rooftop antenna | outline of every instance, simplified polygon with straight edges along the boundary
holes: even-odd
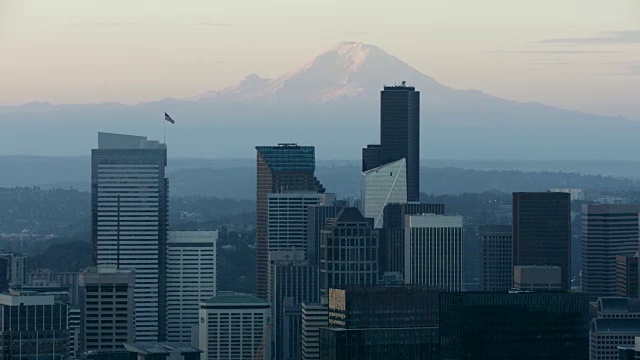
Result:
[[[402,81],[401,83],[404,88],[406,85],[406,81]]]

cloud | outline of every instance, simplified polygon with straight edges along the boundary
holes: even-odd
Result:
[[[592,37],[566,38],[545,39],[537,42],[543,44],[640,44],[640,30],[629,30],[627,31],[609,31],[600,33],[600,35]]]
[[[229,23],[211,22],[200,22],[198,23],[191,24],[194,26],[200,26],[219,27],[230,27],[235,25]]]
[[[67,26],[88,26],[107,27],[127,26],[139,24],[135,22],[91,22],[89,23],[68,23]]]
[[[556,54],[560,55],[565,54],[569,55],[574,54],[598,54],[617,53],[620,51],[598,50],[493,50],[491,51],[486,51],[489,53],[526,54]]]

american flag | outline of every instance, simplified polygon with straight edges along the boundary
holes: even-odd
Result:
[[[175,124],[175,122],[165,111],[165,121],[167,121],[173,124]]]

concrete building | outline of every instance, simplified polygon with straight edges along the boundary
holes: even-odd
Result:
[[[134,316],[135,312],[134,295],[134,290],[136,274],[132,271],[103,266],[96,268],[89,268],[79,274],[79,285],[81,317],[80,326],[80,348],[82,352],[99,351],[109,351],[121,349],[124,342],[132,342],[135,338]]]
[[[221,359],[230,360],[263,359],[270,359],[271,355],[270,338],[272,322],[270,304],[265,300],[246,294],[219,292],[217,296],[200,303],[199,344],[198,348],[203,351],[203,360],[217,360]]]
[[[48,295],[16,295],[0,294],[0,339],[2,339],[2,346],[0,346],[0,359],[67,359],[69,348],[68,313],[68,305],[54,302],[54,296]]]
[[[582,290],[594,295],[605,296],[612,296],[616,294],[617,284],[616,255],[634,255],[638,252],[640,239],[639,222],[640,205],[610,205],[584,204],[582,208]]]
[[[426,214],[424,215],[411,215],[405,216],[405,244],[404,277],[406,284],[425,285],[450,291],[462,291],[463,251],[463,218],[458,216]]]
[[[168,231],[167,255],[167,341],[189,343],[192,337],[192,333],[199,323],[199,303],[215,296],[216,292],[217,266],[217,250],[218,231],[213,231]]]
[[[557,266],[514,266],[513,271],[513,288],[517,290],[526,291],[560,290],[562,287],[562,277],[561,268]]]
[[[302,343],[301,347],[302,355],[302,360],[318,360],[320,357],[319,350],[320,334],[320,329],[328,326],[328,307],[326,304],[314,303],[302,303],[302,334],[301,339]]]
[[[620,255],[616,256],[616,296],[634,298],[640,297],[640,271],[638,254],[630,256],[628,255]]]
[[[566,193],[542,192],[514,192],[513,197],[513,216],[512,220],[513,232],[513,265],[547,265],[560,266],[562,273],[562,290],[569,290],[571,283],[571,210],[570,194]]]
[[[8,285],[25,285],[27,280],[26,274],[25,257],[9,253],[7,254],[0,254],[0,265],[3,269],[0,269],[0,276],[6,277],[6,283],[0,279],[5,284],[5,291]]]
[[[73,360],[80,357],[81,350],[80,337],[82,326],[82,316],[81,309],[79,308],[68,306],[68,316],[67,327],[69,331],[69,359]]]
[[[400,159],[366,171],[362,173],[361,190],[361,210],[365,217],[374,219],[374,228],[382,228],[384,224],[384,209],[387,204],[394,203],[407,203],[407,190],[406,159]]]
[[[512,287],[513,283],[512,279],[513,275],[512,254],[512,230],[511,226],[501,225],[485,225],[480,228],[482,240],[482,285],[484,291],[507,291]]]
[[[589,335],[590,339],[589,354],[590,360],[617,360],[619,353],[618,348],[634,346],[636,336],[640,336],[640,301],[636,299],[608,297],[598,298],[596,317],[592,320]]]
[[[110,265],[121,269],[134,270],[136,274],[136,282],[134,291],[135,303],[135,336],[137,341],[153,341],[164,340],[166,327],[166,263],[166,243],[168,220],[168,181],[165,175],[167,160],[167,150],[165,145],[155,141],[149,141],[146,137],[105,133],[98,133],[98,148],[92,150],[92,228],[94,264],[98,266]]]
[[[358,209],[350,207],[342,210],[335,219],[328,220],[325,228],[322,233],[320,269],[321,296],[328,296],[329,289],[349,285],[376,285],[379,275],[378,263],[379,235],[379,230],[373,228],[373,220],[363,217]]]

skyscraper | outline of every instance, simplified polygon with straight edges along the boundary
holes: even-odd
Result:
[[[511,226],[501,225],[486,225],[481,227],[482,245],[482,283],[484,291],[507,291],[513,286],[512,243],[512,230]]]
[[[190,343],[193,329],[198,326],[198,308],[200,303],[216,295],[216,262],[218,231],[170,231],[168,235],[167,248],[167,340],[174,342]]]
[[[591,294],[603,296],[612,296],[616,294],[616,255],[635,255],[639,249],[639,220],[640,206],[628,205],[610,205],[584,204],[582,208],[582,290]]]
[[[324,193],[324,188],[314,175],[315,169],[315,149],[311,146],[299,146],[295,144],[280,144],[276,146],[257,146],[257,184],[256,213],[257,221],[256,225],[257,295],[263,298],[267,298],[268,256],[268,231],[267,227],[268,209],[268,194],[289,191],[310,191]]]
[[[404,278],[406,284],[419,284],[451,291],[462,291],[463,251],[463,220],[462,216],[425,214],[423,215],[405,215],[406,226],[405,231],[405,241]]]
[[[638,298],[640,295],[639,291],[640,289],[640,276],[639,259],[638,255],[616,255],[616,296],[632,298]]]
[[[137,341],[152,341],[163,340],[165,335],[165,313],[166,267],[165,260],[168,214],[168,182],[165,176],[165,171],[167,155],[166,146],[155,141],[150,141],[145,137],[105,133],[98,133],[98,149],[92,149],[92,230],[94,263],[98,266],[109,265],[122,269],[135,270],[136,280],[134,293],[135,303],[135,332]]]
[[[348,202],[344,201],[337,201],[332,204],[311,206],[307,207],[307,232],[308,236],[307,243],[307,258],[310,262],[310,264],[318,266],[320,261],[320,243],[323,230],[326,224],[326,220],[330,218],[335,218],[342,209],[348,206]]]
[[[570,193],[540,192],[515,192],[513,196],[513,265],[551,265],[560,266],[562,273],[562,290],[568,290],[570,286],[571,269],[570,265],[571,229]]]
[[[319,334],[320,328],[326,327],[328,324],[328,307],[326,304],[314,303],[302,303],[302,331],[301,340],[302,360],[319,360]]]
[[[377,285],[379,274],[378,266],[379,230],[374,228],[372,219],[364,217],[357,208],[348,207],[340,211],[335,219],[328,220],[325,228],[322,232],[320,266],[321,296],[328,296],[329,289],[349,285]]]
[[[406,159],[401,159],[396,161],[388,163],[362,173],[361,190],[362,211],[364,216],[374,219],[374,228],[382,228],[384,224],[384,209],[387,204],[392,203],[407,203],[406,172]]]

